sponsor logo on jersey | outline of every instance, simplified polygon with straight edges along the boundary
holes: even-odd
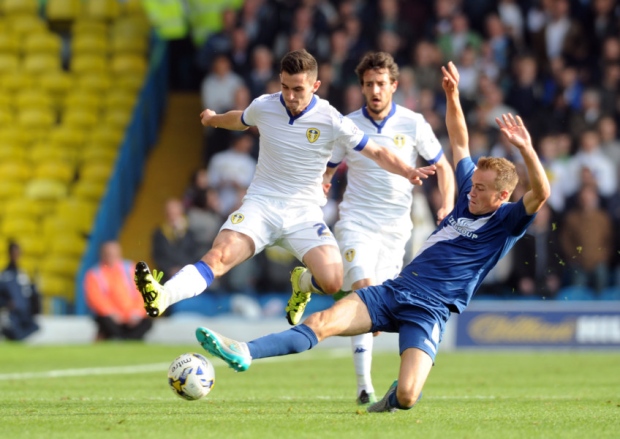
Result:
[[[453,218],[455,217],[449,216],[448,223],[461,235],[471,239],[477,239],[478,235],[474,233],[471,229],[473,224],[475,220],[470,219],[466,218],[459,218],[458,221]]]
[[[344,253],[345,258],[348,262],[352,262],[354,260],[355,256],[356,253],[354,249],[349,249]]]
[[[309,142],[312,143],[316,142],[319,139],[320,135],[320,130],[316,128],[308,128],[306,132],[306,135]]]
[[[240,213],[232,213],[230,219],[233,224],[237,224],[241,223],[244,219],[244,215]]]
[[[404,147],[405,145],[406,139],[404,135],[402,134],[396,134],[393,139],[393,141],[396,147],[399,148],[399,149]]]

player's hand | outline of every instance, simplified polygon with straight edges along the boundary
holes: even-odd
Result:
[[[457,69],[455,65],[450,61],[446,66],[442,66],[441,68],[443,75],[442,86],[447,95],[448,94],[458,93],[458,85],[460,76]]]
[[[427,179],[429,175],[434,175],[436,170],[435,164],[430,166],[426,166],[421,168],[410,168],[407,177],[411,184],[419,186],[423,184],[423,179]]]
[[[216,114],[213,110],[207,109],[203,110],[200,115],[201,120],[201,124],[206,127],[211,126],[210,122],[213,116],[217,115]]]
[[[511,113],[502,115],[502,121],[498,118],[495,119],[500,130],[514,146],[521,150],[532,147],[531,139],[530,135],[523,122],[520,116],[513,117]]]
[[[324,194],[327,198],[330,189],[332,185],[330,184],[332,183],[323,183],[322,186]]]

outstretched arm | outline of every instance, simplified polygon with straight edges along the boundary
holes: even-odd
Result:
[[[217,114],[212,110],[206,109],[200,114],[201,120],[201,124],[206,127],[222,128],[230,130],[243,131],[250,128],[242,122],[242,117],[243,111],[235,110],[222,114]]]
[[[453,63],[449,62],[446,67],[442,67],[443,78],[442,82],[442,86],[445,92],[447,101],[446,122],[449,137],[452,150],[453,160],[455,168],[462,159],[470,156],[468,141],[468,133],[465,119],[460,102],[458,88],[459,78],[459,74]]]
[[[516,115],[516,119],[510,114],[502,114],[502,120],[496,117],[496,121],[501,131],[508,139],[520,152],[523,158],[528,171],[531,189],[523,195],[523,201],[526,211],[530,215],[539,211],[544,203],[550,196],[550,185],[545,171],[532,145],[531,138],[529,133],[520,117]]]
[[[453,210],[455,199],[455,182],[454,171],[448,160],[446,158],[443,154],[437,164],[436,162],[438,187],[441,196],[442,204],[437,213],[437,219],[439,223]]]
[[[381,167],[389,172],[406,177],[413,185],[422,185],[422,179],[426,179],[430,175],[435,174],[436,165],[419,168],[412,167],[401,160],[398,156],[394,154],[387,148],[378,144],[370,138],[367,144],[361,151],[364,156],[369,158],[376,162]]]

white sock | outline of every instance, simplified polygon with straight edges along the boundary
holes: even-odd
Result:
[[[306,292],[310,291],[310,292],[319,294],[323,295],[326,294],[315,286],[312,281],[312,274],[310,270],[306,270],[300,277],[299,284],[301,291]]]
[[[178,302],[184,299],[193,297],[205,291],[207,287],[207,282],[194,265],[186,265],[169,280],[164,285],[166,292],[166,296],[168,299],[168,306]]]
[[[363,389],[368,393],[374,393],[374,388],[372,384],[371,375],[372,352],[373,344],[373,333],[367,333],[351,337],[351,342],[354,364],[357,380],[357,384],[358,390],[357,394],[358,396]]]

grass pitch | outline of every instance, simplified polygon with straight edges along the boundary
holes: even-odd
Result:
[[[351,357],[349,352],[319,350],[277,359],[256,361],[246,373],[236,373],[214,358],[217,385],[204,400],[190,402],[177,398],[167,386],[166,371],[169,364],[177,355],[186,352],[200,352],[200,346],[166,346],[129,343],[102,343],[90,346],[40,347],[0,343],[0,438],[89,438],[144,438],[153,439],[177,437],[216,438],[321,438],[397,438],[401,437],[442,438],[618,438],[620,434],[620,352],[496,353],[439,353],[435,367],[424,389],[424,397],[413,410],[395,413],[369,414],[355,406],[355,381]],[[373,375],[377,393],[381,396],[397,376],[398,360],[396,353],[377,353],[374,358]]]

